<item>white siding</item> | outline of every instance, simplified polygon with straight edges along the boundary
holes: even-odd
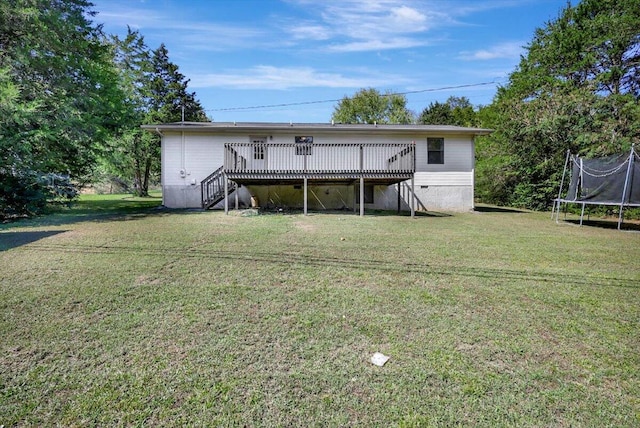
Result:
[[[175,178],[180,178],[179,171],[181,168],[181,141],[179,136],[170,135],[165,135],[162,139],[162,182],[163,186],[179,184],[183,183]]]
[[[473,171],[462,171],[458,172],[450,171],[444,171],[442,172],[416,172],[414,177],[415,187],[424,186],[473,186]]]
[[[198,186],[202,180],[223,164],[223,145],[227,138],[201,134],[191,134],[185,133],[184,138],[180,133],[164,135],[163,144],[162,174],[164,186],[181,185],[192,185],[193,179]]]
[[[408,135],[326,134],[293,129],[261,132],[257,129],[248,134],[221,132],[216,135],[212,133],[166,131],[162,140],[162,180],[166,205],[172,207],[198,207],[200,197],[200,182],[223,164],[224,143],[250,143],[250,136],[265,136],[268,144],[295,143],[295,136],[313,136],[315,143],[416,143],[416,163],[415,186],[423,209],[464,210],[473,206],[473,184],[474,156],[473,137],[469,135],[429,135],[435,137],[444,137],[444,164],[427,164],[427,139],[425,134]],[[326,196],[328,191],[333,195],[333,189],[318,188],[317,197],[323,200],[323,204],[337,208],[353,205],[353,189],[349,188],[332,198]],[[395,187],[377,189],[374,205],[392,209],[397,208],[397,195]],[[337,167],[343,168],[350,164],[348,157],[337,155],[332,159]],[[271,154],[267,148],[264,161],[269,162],[276,159],[276,147]],[[326,165],[314,165],[314,155],[307,158],[309,168],[326,168]],[[321,147],[313,147],[311,152],[320,155]],[[253,161],[253,151],[246,153],[247,159]],[[402,197],[404,209],[408,200]],[[315,200],[315,196],[309,195],[309,201]],[[324,198],[330,199],[330,203],[325,203]],[[294,156],[302,161],[303,156]]]
[[[474,156],[473,139],[469,136],[446,136],[444,139],[444,164],[428,164],[427,139],[423,138],[416,141],[416,172],[433,172],[456,171],[472,171],[474,167]]]
[[[212,137],[204,135],[194,135],[188,137],[185,153],[185,166],[189,177],[196,180],[197,184],[218,168],[223,165],[223,144],[211,144],[216,139]]]

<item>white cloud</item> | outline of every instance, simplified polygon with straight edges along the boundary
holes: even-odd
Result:
[[[158,24],[158,22],[164,22],[163,16],[155,13],[146,9],[118,8],[117,11],[102,10],[93,18],[94,22],[107,24],[118,27],[124,27],[129,26],[134,29],[139,29],[145,27],[152,27]]]
[[[320,41],[329,39],[331,36],[331,30],[327,27],[323,25],[313,23],[312,21],[296,21],[295,23],[290,25],[287,30],[293,37],[295,39],[316,40]]]
[[[378,75],[357,72],[352,76],[346,76],[339,73],[321,72],[309,67],[277,67],[265,65],[259,65],[249,69],[231,70],[224,73],[211,73],[191,76],[190,88],[223,87],[227,89],[255,89],[286,90],[296,88],[310,87],[341,88],[373,87],[386,85],[390,81],[397,83],[405,79],[398,76]]]
[[[406,6],[400,6],[402,7],[395,8],[391,10],[391,15],[396,25],[403,26],[416,26],[421,29],[427,19],[425,15],[415,9],[410,8]]]
[[[424,40],[418,40],[410,38],[396,38],[389,40],[384,40],[374,39],[361,41],[357,41],[348,43],[331,45],[327,49],[333,52],[353,52],[374,51],[378,51],[396,49],[403,49],[428,45],[430,41]]]
[[[336,52],[350,52],[409,48],[428,44],[424,34],[436,23],[444,21],[438,11],[425,7],[426,3],[401,0],[351,0],[331,1],[313,2],[312,14],[316,19],[307,19],[305,23],[286,19],[282,19],[282,27],[297,40],[316,41],[326,41],[329,45],[329,50]],[[311,7],[312,3],[306,0],[292,0],[291,2],[307,9]]]
[[[492,46],[486,49],[482,49],[474,51],[466,51],[460,52],[459,58],[465,60],[481,60],[504,59],[517,59],[524,51],[523,45],[526,43],[520,42],[507,42]]]
[[[160,14],[144,7],[138,8],[109,3],[105,3],[107,7],[103,7],[95,18],[95,22],[118,28],[129,26],[135,30],[139,30],[146,40],[154,33],[161,33],[165,41],[179,41],[180,45],[196,50],[220,51],[247,46],[254,47],[270,43],[266,38],[266,31],[255,27],[227,25],[213,22],[191,21],[179,19],[166,13]],[[108,6],[114,8],[109,10]]]
[[[526,0],[340,0],[286,0],[308,11],[316,19],[307,19],[308,31],[285,19],[281,23],[286,32],[294,34],[297,40],[324,41],[328,44],[328,50],[334,52],[350,52],[414,48],[432,44],[434,40],[442,38],[442,32],[434,30],[450,27],[463,26],[467,25],[461,19],[487,10],[515,7]],[[463,56],[472,59],[485,59],[512,56],[514,50],[505,45],[501,50],[477,51],[477,58],[472,58],[474,53],[464,52]]]

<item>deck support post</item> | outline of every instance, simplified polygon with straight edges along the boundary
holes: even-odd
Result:
[[[397,213],[399,214],[401,210],[401,182],[397,183]]]
[[[364,215],[364,206],[365,202],[364,197],[364,177],[363,172],[364,150],[363,145],[360,145],[359,157],[360,175],[360,216],[363,217]]]
[[[411,209],[411,218],[415,217],[415,183],[414,176],[412,173],[411,180],[411,197],[410,201]]]
[[[366,202],[364,200],[365,196],[365,192],[364,177],[361,176],[360,179],[360,217],[364,216],[365,207],[364,203]]]
[[[308,181],[307,177],[304,177],[304,186],[303,184],[304,192],[303,190],[304,196],[304,204],[303,202],[304,210],[304,215],[306,216],[308,212]]]
[[[238,193],[239,185],[237,185],[235,191],[234,190],[235,202],[235,210],[237,211],[239,208],[239,197]]]
[[[229,181],[227,176],[225,172],[223,181],[224,187],[224,199],[225,213],[227,216],[229,211],[228,190],[228,181]]]
[[[356,213],[357,211],[357,195],[358,189],[357,182],[354,181],[353,188],[353,212]]]

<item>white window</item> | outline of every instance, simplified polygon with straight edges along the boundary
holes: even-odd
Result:
[[[250,140],[253,146],[253,160],[265,160],[266,144],[267,137],[251,137]]]
[[[444,164],[444,138],[427,138],[428,162],[428,164]]]
[[[312,151],[313,137],[311,136],[295,136],[296,150],[296,155],[311,155]]]

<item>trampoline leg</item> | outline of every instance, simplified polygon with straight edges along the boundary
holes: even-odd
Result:
[[[583,218],[585,209],[585,205],[583,202],[582,206],[580,219],[580,223],[579,223],[581,227],[583,224]]]
[[[621,206],[619,216],[617,229],[620,230],[621,230],[621,225],[624,219],[624,208],[622,204]]]

